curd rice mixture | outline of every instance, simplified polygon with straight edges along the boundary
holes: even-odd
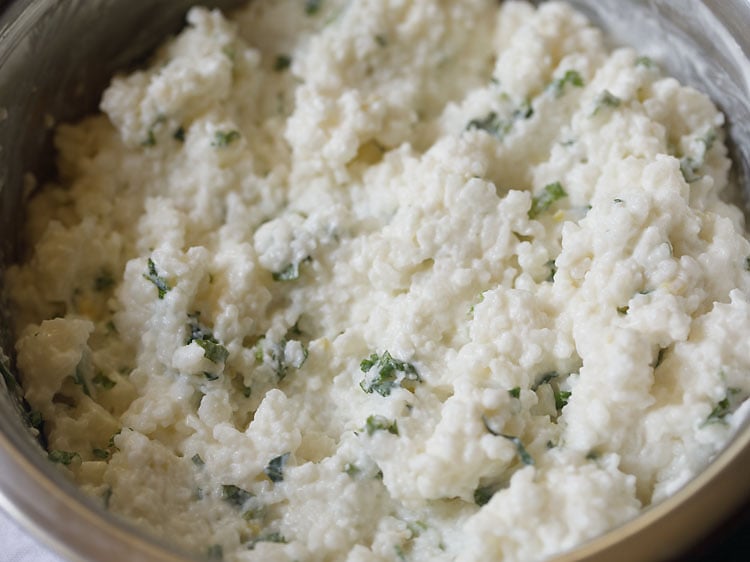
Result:
[[[185,30],[162,46],[145,69],[113,79],[101,102],[102,114],[56,129],[60,183],[45,186],[28,204],[28,257],[7,274],[17,333],[17,362],[27,400],[53,460],[111,511],[209,561],[535,561],[562,552],[636,516],[641,509],[674,493],[708,464],[745,418],[750,390],[750,249],[739,210],[720,201],[729,168],[721,115],[706,96],[663,75],[656,62],[630,49],[609,50],[601,33],[565,4],[478,0],[256,0],[230,17],[204,9],[191,9]]]

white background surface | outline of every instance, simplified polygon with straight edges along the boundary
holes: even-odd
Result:
[[[3,548],[0,551],[0,562],[64,562],[64,560],[58,556],[51,553],[47,548],[42,546],[37,540],[25,532],[17,523],[13,522],[5,512],[0,509],[0,544]]]

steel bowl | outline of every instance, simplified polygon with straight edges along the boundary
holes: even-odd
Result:
[[[54,123],[72,121],[96,110],[98,99],[112,74],[138,65],[168,35],[179,30],[192,0],[0,0],[0,263],[0,296],[5,268],[22,257],[24,249],[19,238],[26,200],[34,185],[54,176],[51,134]],[[726,114],[729,147],[734,161],[732,176],[736,189],[727,195],[747,212],[750,189],[750,32],[750,0],[570,0],[573,4],[609,33],[613,44],[629,44],[658,61],[669,73],[709,94]],[[13,337],[9,330],[8,307],[0,302],[0,507],[60,555],[71,560],[125,562],[177,562],[193,558],[112,515],[75,487],[54,465],[46,461],[41,443],[31,426],[14,372]],[[750,427],[746,424],[707,469],[672,497],[645,510],[640,516],[562,556],[559,560],[664,560],[681,556],[743,506],[750,495],[750,482],[744,467],[750,466]],[[243,0],[213,0],[200,3],[229,10]]]

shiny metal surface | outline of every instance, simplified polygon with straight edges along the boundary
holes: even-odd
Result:
[[[18,241],[24,200],[30,189],[23,176],[31,171],[41,180],[53,173],[49,121],[69,121],[95,110],[100,93],[112,74],[140,62],[165,36],[178,30],[191,0],[0,0],[0,249],[0,291],[4,268],[24,253]],[[727,114],[730,145],[735,163],[736,199],[748,209],[750,186],[750,32],[750,0],[570,0],[610,33],[615,44],[630,44],[656,59],[673,75],[706,91]],[[12,372],[12,343],[7,328],[7,307],[0,305],[0,346],[9,357],[0,354],[0,460],[0,506],[69,560],[125,562],[176,562],[188,558],[119,521],[77,490],[54,465],[45,461],[40,445],[23,422]],[[750,482],[743,467],[750,466],[750,428],[746,427],[706,471],[670,499],[646,510],[640,517],[560,558],[564,560],[663,560],[678,556],[732,513],[750,494]],[[229,8],[241,2],[237,0],[217,0],[201,4]]]

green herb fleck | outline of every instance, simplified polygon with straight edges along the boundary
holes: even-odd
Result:
[[[283,481],[284,478],[283,471],[291,453],[287,452],[272,459],[264,470],[265,473],[271,481],[275,483]]]
[[[745,258],[744,264],[744,268],[746,271],[750,271],[750,256],[749,256]]]
[[[565,391],[559,390],[561,391],[554,391],[555,406],[558,411],[562,410],[567,404],[570,397],[572,393],[569,391]]]
[[[184,128],[184,126],[180,125],[175,131],[173,134],[173,137],[176,141],[181,142],[185,142],[185,136],[186,132]]]
[[[509,395],[512,397],[517,399],[520,398],[520,394],[521,390],[520,387],[516,386],[508,391]]]
[[[93,377],[92,381],[94,384],[106,390],[113,388],[117,383],[105,375],[101,372],[99,372]]]
[[[222,345],[213,340],[205,339],[197,339],[193,341],[204,349],[204,356],[212,362],[215,363],[221,363],[225,362],[229,355],[228,350]]]
[[[343,470],[349,477],[353,479],[361,473],[361,469],[355,464],[350,462],[345,464]]]
[[[491,428],[489,421],[485,416],[482,416],[482,420],[485,427],[488,432],[493,435],[502,437],[510,441],[515,445],[517,454],[518,454],[519,458],[524,465],[534,465],[534,461],[530,454],[527,451],[518,437],[500,433]]]
[[[275,72],[280,72],[286,70],[290,67],[292,62],[292,58],[288,55],[284,54],[280,54],[276,57],[273,68]]]
[[[245,398],[249,398],[251,396],[252,392],[252,387],[244,384],[242,384],[242,393]]]
[[[154,132],[152,128],[148,130],[146,139],[140,143],[144,147],[152,147],[156,145],[156,140]]]
[[[661,365],[665,358],[666,354],[666,352],[668,348],[660,348],[657,357],[653,366],[654,370],[655,369]]]
[[[79,453],[75,452],[71,452],[59,450],[50,450],[48,453],[48,459],[53,462],[61,464],[67,466],[71,464],[75,458],[81,459]]]
[[[703,178],[703,176],[700,172],[700,169],[703,163],[689,156],[686,156],[680,159],[680,170],[684,178],[687,183],[693,183]]]
[[[552,92],[557,99],[565,93],[565,86],[569,84],[574,87],[581,88],[584,86],[584,82],[580,74],[574,70],[568,70],[562,77],[555,80],[549,85],[548,90]]]
[[[108,449],[93,448],[92,451],[92,455],[97,459],[102,460],[106,460],[110,458],[111,454],[111,453]]]
[[[39,429],[43,423],[43,419],[42,415],[39,411],[35,410],[30,410],[26,412],[25,411],[24,416],[28,425],[31,427]]]
[[[548,282],[554,282],[554,279],[557,272],[557,267],[555,261],[556,260],[548,260],[545,265],[549,268],[550,272],[546,280]]]
[[[367,393],[376,392],[382,396],[388,396],[393,388],[403,388],[413,393],[418,382],[422,380],[416,369],[412,364],[393,358],[387,350],[380,356],[375,352],[368,358],[361,361],[360,366],[361,371],[368,374],[372,369],[373,373],[363,379],[360,383],[360,387]]]
[[[254,549],[255,545],[260,542],[285,543],[287,543],[287,539],[281,534],[277,532],[274,532],[262,535],[255,538],[249,543],[248,547],[250,550]]]
[[[486,505],[494,495],[496,491],[494,486],[483,486],[476,489],[473,496],[475,502],[479,507]]]
[[[322,0],[305,0],[305,13],[308,15],[314,15],[318,13],[322,4]]]
[[[384,430],[395,435],[399,435],[398,427],[396,421],[392,421],[392,422],[383,416],[379,415],[371,415],[366,420],[365,430],[367,435],[371,436],[377,431]]]
[[[222,562],[224,558],[223,553],[223,547],[218,544],[213,544],[208,547],[206,551],[206,557],[207,561],[212,562]]]
[[[82,368],[80,362],[77,367],[73,376],[73,380],[75,384],[81,386],[83,393],[87,396],[91,396],[90,390]]]
[[[555,202],[567,196],[567,194],[562,185],[559,181],[548,184],[544,187],[543,191],[540,195],[533,197],[531,207],[528,214],[529,218],[533,219],[549,209]]]
[[[115,281],[111,273],[103,269],[96,278],[94,282],[94,290],[98,292],[102,292],[107,290],[111,288],[115,285]]]
[[[536,382],[531,386],[531,390],[535,391],[541,386],[545,384],[549,384],[552,380],[560,376],[556,371],[549,371],[551,372],[544,373],[537,382]]]
[[[374,38],[377,44],[381,47],[386,47],[387,45],[387,40],[385,36],[381,34],[377,34]]]
[[[635,66],[641,66],[650,69],[656,66],[654,60],[647,56],[638,56],[635,61]]]
[[[617,97],[607,90],[605,90],[599,94],[595,100],[595,108],[591,116],[597,115],[600,111],[606,107],[611,108],[615,108],[619,107],[622,101],[621,99]]]
[[[166,293],[172,289],[165,279],[159,276],[154,261],[149,257],[147,262],[148,268],[148,273],[143,275],[143,277],[153,283],[156,287],[158,291],[158,298],[163,299]]]
[[[281,270],[277,272],[272,272],[272,277],[274,281],[293,281],[299,279],[300,273],[300,266],[301,262],[294,262],[289,264]]]
[[[227,132],[223,131],[217,131],[215,132],[213,141],[211,142],[211,146],[216,147],[225,147],[229,145],[233,142],[237,140],[241,137],[240,132],[236,130],[232,130]]]
[[[624,305],[624,306],[617,307],[617,312],[621,315],[627,315],[629,311],[629,307],[628,305]]]
[[[205,464],[204,460],[201,457],[198,453],[195,453],[191,458],[192,463],[197,467],[203,467]]]
[[[221,499],[233,506],[239,508],[243,506],[247,501],[254,497],[255,495],[235,485],[222,485],[222,490]]]

